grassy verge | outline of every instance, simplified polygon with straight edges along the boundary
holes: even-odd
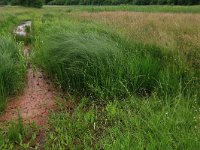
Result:
[[[199,141],[200,138],[199,133],[200,126],[199,125],[200,121],[198,117],[199,113],[198,106],[195,101],[198,100],[185,99],[181,97],[177,97],[172,99],[161,99],[154,97],[149,98],[142,101],[134,97],[123,100],[117,100],[107,103],[91,103],[91,100],[87,98],[82,99],[79,104],[74,103],[76,106],[72,116],[70,110],[61,105],[61,113],[56,113],[51,115],[50,120],[51,127],[48,133],[46,145],[46,149],[103,149],[107,150],[114,149],[167,149],[165,150],[174,149],[185,149],[198,150],[200,142]]]
[[[24,82],[25,72],[24,57],[23,59],[22,53],[20,50],[19,46],[15,46],[17,45],[9,38],[0,37],[0,112],[2,111],[5,105],[6,99],[10,96],[17,93],[22,87]]]
[[[200,13],[200,7],[199,5],[193,6],[159,6],[153,5],[149,6],[145,6],[127,5],[122,5],[118,6],[44,6],[44,8],[48,8],[53,9],[55,10],[59,8],[60,9],[64,8],[66,11],[71,12],[80,12],[84,11],[93,12],[110,11],[125,11],[142,12],[164,12],[181,13]]]
[[[13,32],[13,30],[19,22],[19,20],[16,14],[8,13],[7,13],[0,11],[0,35],[1,33],[0,40],[0,112],[2,112],[5,106],[7,98],[16,94],[21,90],[24,84],[25,74],[25,61],[23,57],[23,52],[21,51],[22,47],[20,43],[16,44],[15,40],[12,36]]]
[[[22,118],[19,117],[18,120],[10,122],[6,127],[5,124],[3,129],[0,128],[0,149],[5,150],[10,150],[14,149],[17,150],[26,149],[30,148],[37,149],[38,144],[35,144],[36,137],[38,132],[39,131],[37,126],[35,124],[25,125],[23,123]],[[0,127],[2,127],[1,125]]]

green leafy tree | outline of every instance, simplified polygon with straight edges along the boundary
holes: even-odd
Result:
[[[8,1],[6,0],[0,0],[0,5],[7,5],[8,3]]]
[[[20,5],[28,7],[32,7],[41,8],[43,5],[43,0],[11,0],[11,5]]]
[[[33,2],[29,5],[34,7],[37,8],[42,8],[43,4],[43,0],[32,0]]]
[[[19,5],[20,3],[20,1],[18,0],[11,0],[11,5]]]

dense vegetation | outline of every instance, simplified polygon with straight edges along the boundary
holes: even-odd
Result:
[[[6,98],[14,94],[20,89],[21,89],[24,82],[24,77],[25,69],[22,56],[21,55],[19,49],[11,39],[0,37],[0,110],[1,112],[4,107]]]
[[[8,3],[8,1],[6,0],[0,0],[0,5],[7,5]]]
[[[82,5],[75,5],[73,6],[66,6],[65,8],[66,12],[71,13],[69,12],[97,12],[112,11],[110,12],[116,11],[120,11],[137,12],[157,12],[182,13],[200,13],[200,5],[190,6],[172,6],[174,7],[167,5],[152,5],[154,6],[144,5],[141,6],[137,5],[126,5],[108,6],[102,6],[86,5],[88,6]],[[54,9],[55,10],[57,9],[50,5],[49,6],[45,6],[45,8],[49,10],[49,11]],[[61,10],[62,8],[62,6],[60,6]],[[57,6],[58,9],[59,6]],[[95,13],[93,13],[94,16]],[[132,24],[127,24],[130,25]]]
[[[200,2],[200,0],[45,0],[46,5],[47,4],[56,5],[113,5],[128,4],[145,5],[157,5],[155,4],[162,5],[166,4],[171,5],[190,5],[199,4]]]
[[[113,12],[91,13],[82,12],[82,7],[45,7],[44,9],[12,8],[2,8],[1,16],[7,16],[15,11],[16,16],[9,15],[7,19],[1,18],[0,24],[5,31],[4,36],[11,31],[10,28],[14,18],[26,20],[33,19],[34,27],[33,56],[32,54],[31,61],[45,71],[56,85],[62,92],[62,96],[57,98],[58,106],[57,111],[52,113],[49,118],[49,128],[47,132],[46,138],[41,148],[46,149],[103,149],[108,150],[113,149],[181,149],[198,150],[200,143],[200,122],[199,115],[200,111],[199,100],[200,95],[199,86],[200,88],[199,58],[200,46],[198,41],[199,21],[199,14],[171,14],[159,13],[155,14],[123,12]],[[0,149],[25,149],[32,148],[39,149],[38,145],[34,145],[34,141],[36,137],[37,131],[34,126],[28,130],[19,119],[16,123],[12,123],[10,126],[0,130]],[[98,11],[103,9],[98,7],[87,7],[88,10]],[[114,10],[122,8],[108,7]],[[11,44],[14,40],[10,38]],[[79,9],[80,13],[75,10]]]
[[[92,22],[92,17],[82,15],[78,20],[72,19],[68,15],[68,20],[61,22],[55,22],[52,18],[62,19],[59,15],[47,13],[42,16],[43,23],[42,26],[38,24],[37,36],[35,46],[37,50],[34,55],[34,59],[37,65],[41,66],[50,76],[58,86],[68,93],[75,108],[71,111],[71,107],[65,107],[62,102],[59,107],[61,113],[54,113],[50,118],[51,127],[48,133],[46,148],[59,149],[115,149],[120,147],[123,149],[198,149],[199,141],[199,129],[196,117],[199,107],[199,73],[197,69],[188,62],[185,55],[175,47],[172,51],[167,48],[150,43],[146,44],[139,42],[133,41],[133,33],[129,40],[127,33],[124,38],[118,31],[124,27],[112,30],[115,26],[126,25],[124,20],[118,19],[108,28],[99,23]],[[95,19],[100,20],[105,19],[101,13],[98,13]],[[153,25],[148,23],[145,27],[147,33]],[[109,19],[104,21],[110,24],[113,20]],[[110,15],[114,19],[114,12]],[[151,33],[152,38],[155,40],[153,33]],[[78,16],[72,14],[72,18]],[[129,21],[125,15],[127,23]],[[129,27],[128,34],[131,31]],[[196,56],[192,56],[195,60]]]
[[[43,5],[43,0],[0,0],[0,5],[5,5],[9,4],[14,5],[20,5],[28,7],[32,7],[41,8]]]
[[[0,0],[0,5],[6,5],[10,3],[12,4],[10,5],[19,5],[35,7],[41,8],[43,4],[44,3],[50,5],[119,5],[123,4],[138,5],[195,5],[200,3],[200,0]]]
[[[119,97],[124,98],[130,95],[149,96],[153,93],[164,96],[172,96],[180,93],[184,95],[186,94],[195,94],[197,89],[196,81],[197,77],[197,72],[194,70],[189,68],[184,61],[179,58],[176,53],[168,53],[161,49],[152,45],[145,46],[142,44],[131,44],[112,34],[102,30],[98,31],[98,34],[94,32],[90,33],[86,30],[92,30],[92,28],[86,28],[80,33],[75,33],[80,29],[79,25],[74,32],[67,31],[60,34],[54,34],[57,32],[51,32],[54,33],[42,41],[46,43],[39,53],[36,57],[44,69],[47,70],[50,75],[55,77],[57,81],[63,88],[63,89],[84,95],[88,95],[104,99],[106,98]],[[85,29],[86,34],[83,33]],[[190,79],[194,78],[193,81]]]
[[[1,33],[0,40],[0,112],[2,112],[5,106],[5,101],[6,103],[7,98],[14,94],[17,94],[18,91],[22,89],[24,81],[25,69],[24,60],[22,56],[22,54],[20,50],[21,46],[16,44],[13,37],[9,34],[8,33],[14,26],[18,21],[15,16],[8,14],[10,15],[2,15],[1,14],[0,19],[2,22],[0,24],[0,35]]]

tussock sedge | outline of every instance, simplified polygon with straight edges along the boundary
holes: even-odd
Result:
[[[195,70],[191,68],[175,53],[166,52],[154,45],[145,45],[141,43],[128,43],[118,36],[108,33],[103,35],[96,33],[69,32],[65,31],[66,32],[55,34],[50,34],[45,37],[44,43],[41,48],[41,49],[36,52],[36,58],[39,64],[48,72],[65,91],[82,94],[83,95],[92,95],[99,99],[107,99],[119,97],[124,98],[131,95],[145,96],[149,96],[153,93],[156,93],[160,96],[171,96],[179,94],[187,95],[199,92],[196,90]]]

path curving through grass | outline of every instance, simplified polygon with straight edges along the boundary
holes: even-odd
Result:
[[[34,122],[39,125],[45,125],[47,122],[48,115],[49,111],[54,109],[55,107],[55,103],[54,99],[55,95],[54,89],[51,83],[48,79],[43,73],[43,72],[38,69],[33,67],[32,64],[28,64],[27,77],[27,83],[23,92],[20,96],[12,98],[8,103],[4,114],[0,117],[0,121],[3,122],[8,122],[17,119],[20,115],[25,123],[30,123]],[[31,21],[27,21],[22,24],[18,26],[14,32],[15,32],[16,36],[20,36],[22,38],[28,35],[31,30]],[[28,60],[30,53],[30,46],[24,46],[24,54],[27,59]]]

